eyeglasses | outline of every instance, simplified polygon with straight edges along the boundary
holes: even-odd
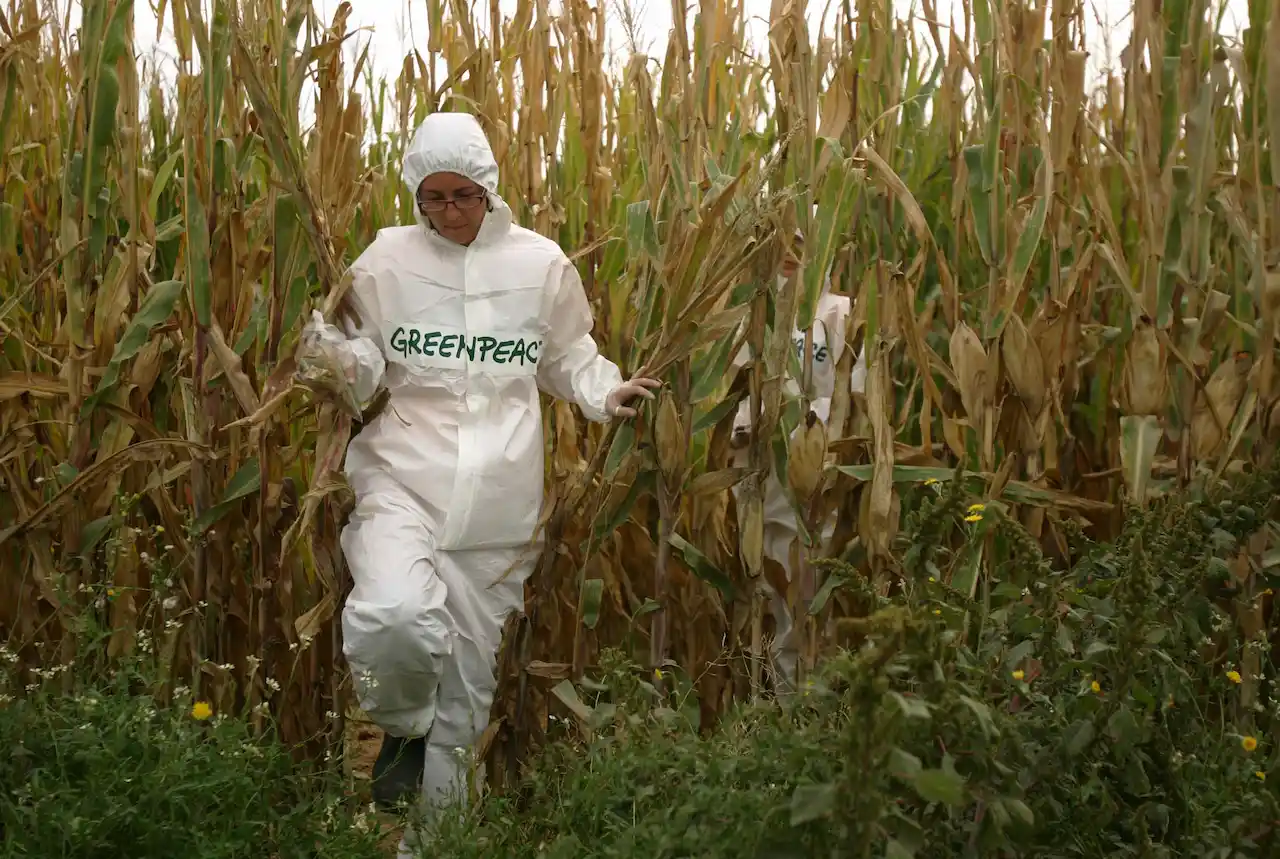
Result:
[[[460,211],[474,210],[486,202],[487,195],[483,194],[461,196],[450,199],[418,199],[418,205],[423,212],[438,213],[443,212],[451,203]]]

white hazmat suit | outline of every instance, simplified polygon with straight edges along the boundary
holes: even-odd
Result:
[[[812,347],[813,355],[810,397],[810,407],[824,423],[828,421],[836,382],[836,364],[844,353],[847,321],[851,311],[850,298],[830,293],[831,282],[827,279],[815,310]],[[777,476],[771,471],[764,487],[764,555],[780,564],[789,582],[793,576],[789,546],[800,536],[796,515]],[[770,646],[770,655],[777,680],[782,691],[794,689],[797,678],[799,650],[785,594],[778,594],[766,580],[763,585],[769,593],[771,613],[775,623],[775,634]],[[850,392],[864,392],[866,372],[865,354],[859,353],[851,375]],[[734,432],[750,430],[750,399],[744,399],[735,417]],[[793,333],[793,347],[803,368],[806,331],[797,329]],[[802,393],[799,385],[789,374],[784,389],[788,397],[797,397]],[[740,368],[750,361],[750,350],[744,347],[735,358],[734,367]],[[733,465],[743,467],[748,466],[746,450],[737,450]],[[824,526],[823,539],[829,539],[834,531],[834,521]],[[778,286],[782,288],[787,279],[779,275]]]
[[[359,401],[367,403],[381,383],[390,393],[388,406],[350,443],[344,468],[358,500],[340,541],[355,584],[342,613],[344,645],[360,706],[392,737],[427,738],[422,790],[429,808],[441,807],[464,790],[470,749],[486,727],[496,688],[496,655],[506,617],[523,608],[523,586],[536,558],[534,538],[544,496],[544,442],[539,390],[578,404],[588,419],[603,422],[619,412],[615,399],[623,381],[618,368],[599,353],[591,334],[593,317],[577,272],[557,243],[513,223],[511,210],[497,195],[498,166],[478,122],[467,114],[433,114],[418,128],[403,163],[403,180],[413,194],[428,175],[454,172],[488,191],[488,209],[475,241],[465,247],[442,237],[419,211],[416,225],[384,229],[352,266],[352,304],[360,318],[346,322],[349,351],[342,355]]]

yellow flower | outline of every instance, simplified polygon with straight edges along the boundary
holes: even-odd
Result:
[[[154,530],[156,534],[164,534],[167,530],[161,525],[157,525]]]
[[[116,596],[116,592],[114,588],[107,588],[106,593],[108,599],[112,599]]]
[[[1252,736],[1244,736],[1241,740],[1242,748],[1247,752],[1252,752],[1256,750],[1258,743],[1257,739]]]
[[[976,523],[981,521],[983,517],[979,514],[972,514],[964,517],[964,521],[971,523]]]
[[[928,576],[928,581],[932,583],[936,582],[936,578],[933,576]]]
[[[655,680],[661,681],[663,678],[663,673],[661,669],[655,668],[653,674]]]
[[[1256,771],[1255,776],[1261,781],[1266,781],[1266,773],[1263,771]]]
[[[1019,669],[1012,672],[1012,676],[1014,680],[1020,681],[1024,679],[1025,675],[1024,671]]]
[[[986,505],[982,503],[973,503],[967,508],[969,513],[980,513],[985,511]]]
[[[1090,685],[1092,692],[1097,693],[1101,693],[1101,687],[1098,681],[1093,680]]]
[[[941,614],[941,610],[939,609],[934,609],[932,613],[936,616],[940,616]]]
[[[207,720],[212,716],[213,710],[209,703],[202,701],[197,701],[192,708],[191,714],[194,719],[201,721]]]
[[[1225,673],[1227,677],[1233,684],[1240,684],[1242,681],[1241,675],[1235,670],[1232,670]]]
[[[925,486],[933,486],[939,484],[940,481],[936,478],[930,478],[924,481]]]

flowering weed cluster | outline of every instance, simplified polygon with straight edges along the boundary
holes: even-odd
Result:
[[[287,748],[270,738],[256,738],[244,720],[215,713],[211,704],[179,689],[171,707],[157,707],[141,676],[124,670],[111,683],[88,684],[73,676],[71,690],[39,689],[0,702],[0,838],[0,857],[183,859],[379,859],[385,855],[379,846],[380,833],[346,796],[338,777],[297,767]]]

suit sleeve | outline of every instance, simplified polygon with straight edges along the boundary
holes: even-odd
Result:
[[[575,267],[566,257],[552,270],[548,292],[550,306],[546,315],[545,340],[537,371],[537,383],[542,390],[560,400],[577,403],[588,420],[604,423],[610,419],[606,406],[607,397],[624,382],[619,368],[600,353],[591,333],[594,322],[581,280]]]
[[[865,345],[859,352],[854,366],[851,373],[850,386],[851,393],[865,393],[865,389],[867,370],[865,352]]]
[[[362,259],[357,259],[352,268],[353,284],[347,295],[352,313],[342,313],[342,327],[347,337],[354,361],[351,381],[354,394],[361,405],[366,406],[373,398],[384,379],[386,367],[381,334],[375,309],[370,307],[376,300],[371,276],[362,265]]]
[[[832,310],[827,320],[829,336],[833,343],[832,360],[839,361],[847,344],[847,326],[852,310],[851,303],[846,296],[839,296],[839,302],[833,302]],[[850,393],[864,393],[866,380],[865,345],[856,356],[850,379]]]

